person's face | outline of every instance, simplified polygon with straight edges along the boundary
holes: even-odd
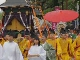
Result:
[[[34,40],[34,44],[37,45],[38,45],[39,41],[38,40]]]
[[[69,37],[69,34],[66,34],[66,37]]]
[[[50,34],[50,38],[53,39],[55,39],[55,34]]]
[[[44,43],[46,42],[46,37],[43,36],[41,39],[41,42]]]
[[[71,33],[73,33],[73,30],[70,30]]]
[[[53,34],[50,34],[50,38],[52,39],[53,38]]]
[[[12,42],[13,40],[13,36],[9,36],[9,41]]]
[[[79,32],[78,37],[80,37],[80,33]]]
[[[30,41],[33,42],[34,42],[34,38],[31,38]]]
[[[9,39],[9,35],[6,35],[5,38],[7,41]]]
[[[64,40],[66,38],[66,34],[62,34],[61,36]]]
[[[30,37],[31,36],[27,35],[26,34],[25,39],[29,39]]]

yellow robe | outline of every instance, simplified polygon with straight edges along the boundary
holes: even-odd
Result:
[[[2,38],[1,46],[2,45],[3,47],[3,45],[5,42],[6,41]]]
[[[18,40],[16,39],[14,39],[14,42],[18,43]]]
[[[74,52],[75,60],[80,60],[80,37],[78,37],[74,40],[73,44]]]
[[[71,44],[72,42],[72,38],[67,38],[67,39]]]
[[[28,40],[24,39],[22,43],[24,51],[23,52],[24,60],[28,60],[27,56],[28,52],[29,48],[30,50],[31,45],[30,40]],[[24,50],[27,49],[26,51]]]
[[[46,42],[51,45],[52,45],[53,48],[56,48],[56,40],[48,39],[47,38]]]
[[[70,41],[66,40],[68,39],[64,40],[61,38],[59,38],[59,42],[62,50],[61,56],[62,60],[70,60],[71,59],[69,55],[70,55],[70,51],[71,45]]]
[[[72,58],[74,54],[73,53],[74,51],[72,43],[72,39],[71,38],[67,38],[67,39],[70,44],[71,45],[69,49],[71,50],[69,50],[70,54],[71,59]]]

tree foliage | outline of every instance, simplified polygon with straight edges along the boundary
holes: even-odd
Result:
[[[62,9],[62,1],[63,3],[64,8],[65,10],[67,6],[67,9],[73,10],[77,10],[76,5],[77,5],[77,1],[79,1],[79,5],[80,5],[80,1],[78,0],[36,0],[37,3],[38,1],[38,5],[42,6],[43,12],[46,13],[50,11],[54,10],[54,7],[59,5]],[[66,7],[66,3],[67,1],[67,5]],[[31,0],[34,1],[35,3],[35,0]]]

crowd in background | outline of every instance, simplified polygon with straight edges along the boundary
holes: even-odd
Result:
[[[26,31],[25,31],[26,33],[24,37],[20,36],[22,35],[20,34],[19,33],[17,38],[13,38],[13,34],[15,33],[9,32],[11,33],[6,35],[2,38],[1,36],[0,40],[0,43],[3,48],[5,44],[5,43],[9,41],[13,42],[11,41],[13,41],[17,43],[21,52],[22,56],[23,56],[24,60],[29,60],[27,59],[32,60],[80,60],[80,39],[79,41],[80,37],[80,31],[77,29],[73,29],[67,30],[62,28],[59,35],[58,35],[53,31],[55,30],[50,30],[50,34],[49,32],[47,36],[47,34],[46,29],[44,29],[42,37],[40,36],[39,32],[34,33],[34,31],[33,31],[30,33]],[[32,57],[39,57],[37,58],[30,58]],[[35,53],[33,52],[38,52],[37,51],[41,53]],[[35,54],[32,54],[33,53]],[[41,58],[43,59],[40,59]]]

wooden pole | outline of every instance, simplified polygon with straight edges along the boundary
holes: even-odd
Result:
[[[40,35],[41,38],[42,36],[40,25],[37,17],[36,16],[35,9],[34,11],[34,6],[32,6],[33,12],[35,18],[36,24],[38,28]]]
[[[64,8],[64,1],[62,0],[62,11]]]
[[[68,8],[68,0],[66,0],[66,11]]]
[[[48,26],[43,16],[44,16],[41,6],[40,7],[40,12],[42,13],[42,17],[44,21],[43,25],[40,27],[45,26],[47,28],[49,36],[50,34],[49,27]]]

